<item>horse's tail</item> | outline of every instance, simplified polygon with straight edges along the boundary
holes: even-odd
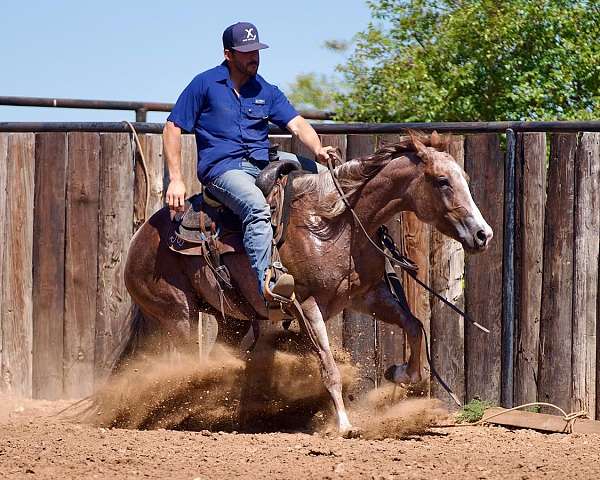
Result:
[[[130,358],[132,358],[136,351],[140,349],[141,344],[146,328],[146,319],[143,315],[138,305],[133,302],[122,325],[119,334],[120,341],[111,353],[110,357],[107,362],[110,367],[109,371],[114,373],[122,368]]]

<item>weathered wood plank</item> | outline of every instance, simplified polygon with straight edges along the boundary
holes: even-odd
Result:
[[[97,133],[68,133],[67,213],[66,226],[65,272],[64,395],[69,399],[88,395],[93,392],[94,380],[94,345],[97,296],[99,179],[100,138]]]
[[[596,342],[596,401],[595,418],[600,421],[600,373],[597,372],[600,367],[600,345]],[[596,340],[600,339],[600,295],[597,295],[597,299],[596,310],[597,314],[596,321]],[[598,271],[599,271],[597,287],[597,291],[600,292],[600,257],[598,263]]]
[[[32,278],[33,256],[33,216],[26,214],[34,203],[35,159],[35,135],[30,133],[19,133],[8,136],[6,184],[5,241],[1,248],[5,249],[2,270],[2,343],[2,377],[6,391],[21,396],[32,397],[32,354],[33,332]]]
[[[430,337],[432,361],[439,374],[461,401],[465,401],[464,336],[464,319],[432,296],[431,301],[431,316]],[[430,263],[430,277],[431,285],[434,290],[459,308],[464,310],[464,292],[463,288],[464,270],[464,251],[460,243],[445,236],[432,228]],[[461,166],[464,166],[464,136],[454,136],[449,147],[449,152]],[[431,379],[431,395],[444,401],[447,407],[453,407],[454,403],[438,382]]]
[[[181,153],[182,161],[182,172],[186,188],[186,197],[189,197],[201,191],[201,185],[198,179],[197,170],[197,151],[194,135],[182,135],[182,149]]]
[[[515,257],[516,331],[514,401],[516,405],[537,401],[538,350],[539,346],[539,329],[542,295],[542,279],[546,185],[546,162],[547,154],[545,133],[528,133],[517,135],[516,175]]]
[[[567,424],[562,418],[552,415],[522,411],[511,411],[490,419],[488,423],[513,427],[527,428],[549,432],[565,432]],[[578,419],[573,425],[573,433],[594,434],[600,434],[600,422],[587,419]],[[500,408],[491,408],[485,411],[484,419],[504,411],[506,409]]]
[[[296,137],[292,135],[291,140],[291,152],[304,157],[314,160],[315,158],[314,154]]]
[[[343,347],[350,353],[352,360],[359,366],[359,379],[355,386],[353,393],[362,394],[378,385],[377,370],[377,351],[376,347],[377,339],[375,323],[373,316],[358,313],[347,309],[344,313],[343,330]],[[376,147],[376,137],[369,135],[347,135],[347,158],[351,159],[372,153]]]
[[[538,393],[538,400],[553,403],[568,411],[571,407],[572,343],[573,236],[574,220],[574,168],[577,134],[553,134],[551,140],[550,161],[548,175],[548,193],[546,207],[544,242],[543,291],[540,326]]]
[[[100,134],[101,157],[100,165],[99,229],[98,254],[98,284],[96,305],[97,309],[95,325],[95,385],[101,384],[110,373],[115,351],[125,335],[122,326],[130,307],[131,302],[124,283],[124,269],[129,241],[132,235],[133,219],[133,171],[132,152],[129,135],[122,133]]]
[[[572,383],[573,387],[571,407],[573,411],[585,410],[594,415],[596,407],[596,336],[598,280],[598,262],[600,234],[600,133],[583,133],[578,144],[575,161],[574,263],[573,296],[573,343],[572,347],[573,377]]]
[[[135,166],[134,197],[134,229],[137,229],[143,222],[164,205],[164,181],[165,169],[162,150],[162,136],[157,134],[140,135],[140,142],[145,155],[147,172],[145,173],[142,163],[142,159],[139,151],[136,147]],[[146,174],[149,178],[150,188],[148,205],[146,207]]]
[[[4,282],[3,277],[4,267],[3,269],[5,250],[4,245],[6,245],[6,208],[7,186],[8,158],[8,139],[10,134],[0,132],[0,244],[4,247],[0,249],[0,374],[1,376],[1,369],[3,353],[3,346],[2,329],[4,312],[2,306],[4,303],[3,296],[4,290],[2,286]],[[4,391],[6,388],[4,380],[0,375],[0,391]]]
[[[35,189],[33,263],[33,397],[54,400],[60,398],[63,392],[63,345],[65,277],[64,279],[66,189],[67,175],[67,133],[40,133],[36,135],[35,156]]]
[[[503,220],[504,158],[499,143],[499,136],[495,134],[479,134],[465,137],[465,169],[471,179],[471,193],[483,216],[494,231],[494,238],[487,251],[476,256],[467,255],[465,259],[465,304],[467,313],[475,320],[488,328],[490,332],[488,335],[466,322],[465,329],[466,401],[476,397],[496,403],[500,403],[501,334],[502,288]]]
[[[279,135],[273,135],[269,136],[270,145],[279,145],[278,148],[279,151],[292,152],[292,137],[288,135],[287,136]]]

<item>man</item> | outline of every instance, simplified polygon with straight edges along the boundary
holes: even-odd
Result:
[[[197,75],[181,94],[168,118],[163,131],[163,141],[170,179],[166,196],[169,207],[178,210],[183,207],[186,193],[181,171],[181,131],[194,132],[198,151],[198,178],[208,191],[242,219],[244,246],[257,277],[259,289],[266,301],[288,301],[294,292],[294,278],[286,273],[280,275],[275,283],[270,285],[265,282],[265,275],[270,266],[271,258],[272,230],[270,222],[270,210],[262,193],[255,185],[255,179],[268,162],[268,120],[288,130],[313,152],[318,162],[326,163],[331,147],[323,147],[317,134],[307,121],[301,117],[278,88],[268,83],[257,73],[259,65],[259,50],[269,47],[260,42],[257,28],[252,23],[240,22],[228,27],[223,33],[224,63]]]

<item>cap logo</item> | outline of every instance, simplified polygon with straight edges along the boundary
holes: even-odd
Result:
[[[254,28],[248,28],[250,29],[245,29],[246,34],[246,38],[242,40],[244,41],[244,42],[257,40],[256,39],[256,34],[253,33]]]

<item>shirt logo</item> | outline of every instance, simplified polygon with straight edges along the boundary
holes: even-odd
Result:
[[[254,103],[258,105],[263,105],[265,104],[265,100],[263,99],[255,99]]]
[[[248,29],[244,29],[246,33],[246,38],[242,40],[245,42],[248,41],[252,41],[256,40],[256,34],[253,33],[254,28],[250,28]]]

